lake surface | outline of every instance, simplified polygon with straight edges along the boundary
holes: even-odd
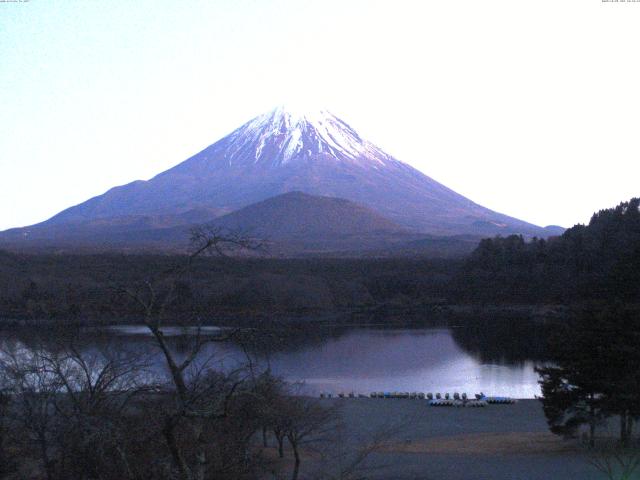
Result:
[[[523,350],[517,344],[505,339],[504,331],[500,330],[502,337],[488,336],[484,338],[475,331],[464,328],[437,328],[381,329],[360,327],[327,332],[312,338],[302,337],[285,338],[275,348],[253,352],[230,343],[208,345],[205,354],[216,368],[232,369],[245,362],[248,355],[263,368],[270,367],[273,372],[292,382],[304,382],[303,391],[311,394],[349,392],[368,394],[373,391],[465,392],[470,395],[480,392],[490,395],[503,395],[521,398],[531,398],[541,393],[534,367],[544,362],[528,358],[526,350],[522,356],[512,354]],[[110,336],[117,336],[117,342],[132,348],[153,351],[153,345],[144,328],[136,326],[109,327]],[[174,338],[176,351],[180,351],[180,329],[168,328],[166,334]],[[539,341],[528,334],[528,338],[520,339],[523,344]],[[159,369],[163,367],[162,359],[158,354],[154,361]]]

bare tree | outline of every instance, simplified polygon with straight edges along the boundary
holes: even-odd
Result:
[[[65,454],[61,461],[65,466],[66,475],[85,475],[96,476],[100,472],[110,471],[119,478],[133,479],[134,475],[123,437],[127,435],[127,414],[133,399],[147,391],[147,365],[138,354],[109,346],[100,350],[93,349],[84,351],[71,339],[54,351],[40,351],[46,373],[53,378],[57,378],[62,386],[61,393],[56,402],[56,413],[61,422],[58,434],[58,449]]]
[[[53,440],[56,429],[55,403],[63,387],[59,379],[48,374],[44,360],[38,353],[27,349],[22,349],[17,345],[13,345],[2,352],[1,366],[7,392],[15,401],[14,410],[15,412],[13,430],[20,429],[26,434],[25,439],[34,446],[48,480],[54,480]]]
[[[284,428],[288,442],[291,446],[294,457],[294,465],[291,480],[297,480],[302,459],[301,450],[303,446],[315,446],[330,440],[330,434],[335,431],[335,424],[337,420],[337,413],[335,409],[325,407],[316,401],[306,397],[288,397],[287,407],[283,412],[286,417]]]
[[[6,475],[13,467],[14,463],[7,454],[6,449],[7,440],[9,429],[8,420],[10,416],[10,397],[7,392],[4,380],[0,386],[0,476]]]
[[[108,470],[114,472],[114,478],[134,478],[126,451],[123,447],[124,415],[132,398],[143,391],[140,386],[144,366],[135,354],[113,349],[83,351],[67,336],[63,341],[38,342],[27,347],[18,343],[6,348],[0,356],[2,360],[0,365],[6,389],[11,395],[15,430],[28,432],[30,442],[38,453],[47,479],[91,476],[95,472]]]
[[[183,359],[179,360],[170,347],[162,329],[167,307],[174,301],[177,288],[181,281],[191,270],[194,262],[199,256],[211,254],[225,257],[229,252],[246,251],[258,251],[263,247],[260,243],[239,233],[223,233],[220,229],[209,227],[200,227],[192,230],[191,235],[193,250],[183,264],[170,269],[158,278],[146,280],[140,285],[120,289],[141,308],[144,323],[162,354],[171,380],[172,407],[164,412],[162,433],[180,478],[184,480],[204,480],[207,464],[207,424],[227,417],[231,400],[239,387],[244,383],[245,379],[234,373],[226,378],[233,379],[224,391],[220,391],[216,382],[210,383],[212,377],[201,374],[206,370],[207,361],[199,361],[205,345],[211,342],[222,342],[233,338],[233,331],[225,335],[212,336],[203,334],[200,320]],[[188,428],[193,439],[195,452],[191,461],[178,440],[178,430]]]

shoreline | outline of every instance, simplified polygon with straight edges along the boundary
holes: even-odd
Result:
[[[324,310],[264,310],[260,311],[228,310],[222,309],[199,320],[203,326],[256,327],[282,325],[330,327],[407,326],[443,326],[456,327],[455,322],[467,322],[480,319],[493,321],[510,320],[514,319],[543,324],[554,323],[568,318],[575,305],[517,304],[494,305],[423,303],[407,305],[386,303],[364,308],[351,308]],[[26,313],[19,314],[6,312],[0,314],[0,328],[43,327],[91,327],[129,325],[141,325],[143,320],[143,316],[127,314],[116,316],[92,317],[48,317],[33,318]],[[173,326],[177,325],[194,326],[198,324],[191,316],[187,317],[174,313],[166,323]]]

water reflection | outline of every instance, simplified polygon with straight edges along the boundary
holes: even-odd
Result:
[[[339,338],[328,341],[321,345],[273,355],[270,360],[273,371],[290,379],[304,381],[310,390],[331,392],[348,391],[368,393],[372,391],[398,391],[451,392],[455,391],[472,393],[481,392],[530,398],[539,393],[533,361],[523,361],[516,363],[484,363],[461,348],[449,329],[409,330],[386,330],[358,329],[346,333]]]
[[[381,329],[371,328],[289,329],[254,332],[241,342],[208,343],[201,358],[214,368],[233,369],[246,362],[248,358],[290,381],[303,382],[307,393],[330,392],[414,391],[483,393],[531,399],[540,392],[533,366],[544,361],[545,334],[538,327],[519,325],[515,328],[505,325],[469,325],[457,328],[423,328]],[[85,351],[115,347],[140,353],[147,357],[156,375],[164,375],[164,360],[143,326],[115,326],[101,331],[83,332],[82,347]],[[165,332],[172,349],[180,356],[188,353],[193,331],[172,327]],[[16,336],[4,334],[3,343],[18,341],[28,348],[33,339],[33,333],[23,333]],[[204,333],[214,335],[221,331],[210,326]],[[55,340],[51,338],[47,348],[55,349]]]
[[[466,321],[463,326],[451,328],[453,339],[466,351],[472,354],[482,363],[487,363],[514,364],[530,360],[543,361],[547,359],[547,347],[548,341],[553,331],[553,325],[540,324],[520,319],[503,319],[499,320],[478,318]]]

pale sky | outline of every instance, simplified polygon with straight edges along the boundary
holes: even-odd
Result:
[[[119,184],[151,177],[205,148],[249,119],[284,102],[299,102],[329,109],[390,154],[484,206],[541,225],[587,222],[592,212],[640,194],[640,2],[604,2],[600,0],[418,0],[414,1],[298,0],[109,0],[24,0],[20,2],[0,1],[0,229],[36,223]]]

